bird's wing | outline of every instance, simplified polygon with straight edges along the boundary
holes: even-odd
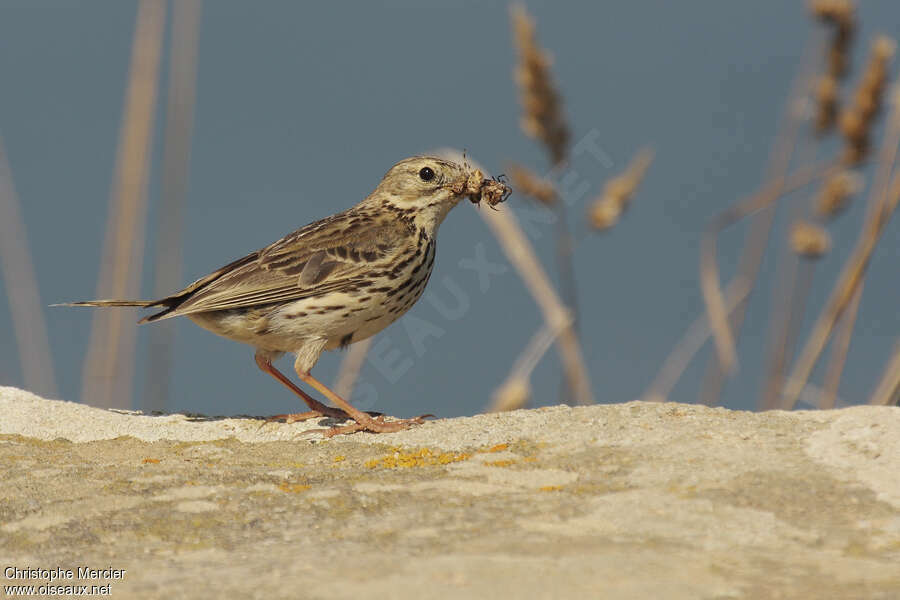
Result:
[[[195,282],[180,292],[168,298],[169,309],[146,320],[152,320],[202,312],[231,309],[292,301],[355,288],[365,280],[365,273],[372,267],[396,254],[401,249],[401,241],[409,236],[407,226],[397,221],[381,220],[374,222],[369,218],[351,218],[346,212],[307,226],[256,252],[250,254]]]

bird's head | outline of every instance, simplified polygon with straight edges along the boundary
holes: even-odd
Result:
[[[474,203],[481,195],[482,184],[485,180],[480,170],[441,158],[432,156],[416,156],[398,162],[386,174],[374,192],[369,196],[368,201],[386,205],[392,210],[408,215],[419,225],[429,231],[435,231],[451,209],[464,198],[470,197]]]

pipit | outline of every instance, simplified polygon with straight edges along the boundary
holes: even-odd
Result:
[[[475,204],[485,199],[491,207],[507,198],[511,190],[501,180],[485,179],[480,170],[432,156],[416,156],[395,164],[370,196],[352,208],[306,226],[264,248],[239,259],[198,280],[173,295],[154,301],[109,300],[69,303],[76,306],[114,307],[119,306],[159,307],[164,310],[139,320],[140,324],[183,315],[213,333],[256,347],[255,364],[303,399],[309,408],[309,412],[277,416],[290,422],[323,416],[354,420],[352,424],[327,429],[326,436],[359,431],[394,432],[423,422],[423,417],[391,421],[359,411],[309,373],[324,350],[338,349],[372,336],[399,318],[419,299],[431,275],[435,257],[435,237],[440,224],[455,205],[467,196]],[[337,407],[328,406],[314,399],[273,366],[272,362],[286,352],[296,355],[294,367],[300,379],[323,395]]]

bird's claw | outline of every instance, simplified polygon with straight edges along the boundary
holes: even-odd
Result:
[[[328,429],[316,430],[322,432],[325,438],[329,438],[339,435],[343,435],[350,434],[361,431],[365,431],[373,433],[388,433],[400,431],[410,428],[415,425],[422,425],[427,417],[434,417],[434,415],[426,414],[414,418],[386,421],[383,415],[360,422],[356,421],[346,425],[333,427]]]

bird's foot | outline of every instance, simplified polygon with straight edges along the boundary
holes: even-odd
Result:
[[[312,410],[300,413],[278,414],[266,418],[261,425],[261,427],[273,422],[283,422],[287,424],[325,417],[337,419],[342,421],[349,420],[351,417],[344,411],[340,409],[329,407],[323,407],[327,410]]]
[[[329,429],[321,430],[326,438],[363,431],[367,431],[373,433],[387,433],[401,431],[410,428],[415,425],[420,425],[424,423],[425,418],[434,417],[434,415],[426,414],[414,418],[386,421],[383,415],[341,426],[337,426]]]
[[[326,406],[324,410],[312,410],[300,413],[281,414],[275,415],[265,418],[261,426],[274,422],[282,422],[289,424],[313,419],[326,417],[342,421],[353,420],[351,416],[341,409]],[[372,412],[368,413],[368,416],[376,418],[383,418],[382,413]],[[327,428],[323,431],[330,431]]]

